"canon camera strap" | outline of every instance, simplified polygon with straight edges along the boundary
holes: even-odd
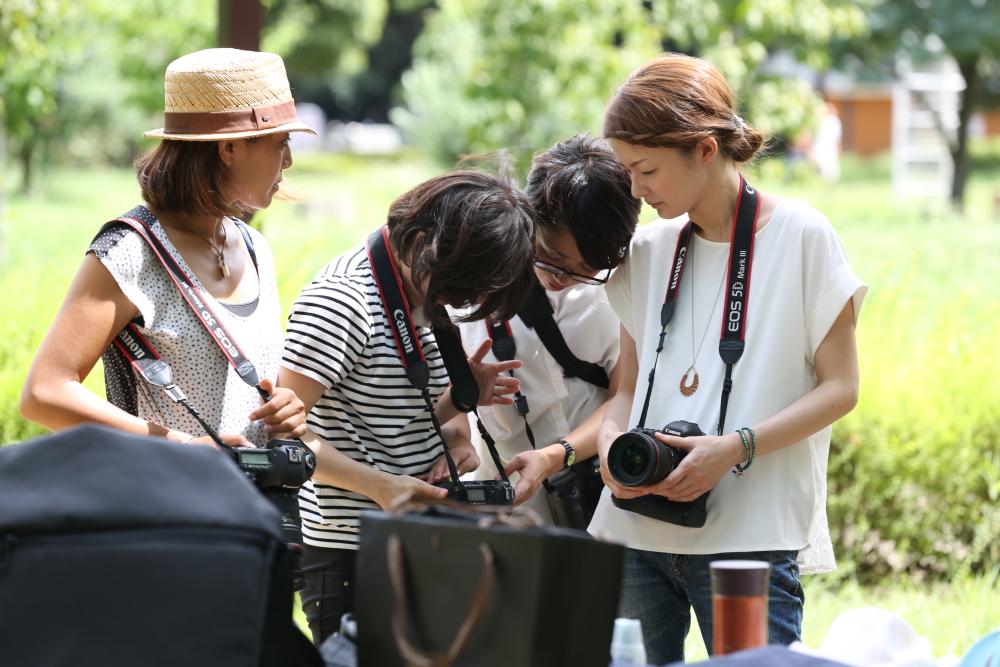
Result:
[[[399,356],[408,380],[422,394],[434,428],[441,440],[452,483],[462,487],[457,467],[452,457],[435,413],[428,386],[430,377],[428,364],[416,329],[398,270],[389,249],[388,226],[383,226],[369,235],[366,245],[369,260],[384,309],[389,320]],[[446,326],[433,327],[433,333],[452,384],[451,390],[457,404],[474,407],[478,401],[479,389],[456,331],[442,307],[436,314],[447,321]],[[493,440],[476,412],[477,425],[502,479],[509,482]]]
[[[148,223],[138,218],[126,215],[107,223],[101,231],[117,224],[125,224],[136,232],[149,246],[166,271],[190,309],[243,381],[255,388],[265,401],[270,399],[268,393],[261,388],[259,378],[254,366],[242,351],[212,307],[206,293],[199,287],[195,278],[182,268],[155,234]]]
[[[112,342],[142,378],[152,385],[161,387],[173,401],[183,406],[205,430],[215,443],[221,447],[227,446],[214,428],[210,426],[177,385],[173,383],[171,369],[133,323],[130,323],[116,335]]]
[[[571,351],[554,318],[554,310],[542,285],[536,282],[531,290],[527,302],[518,310],[518,315],[527,327],[535,331],[545,348],[561,367],[565,377],[580,379],[607,391],[609,385],[609,378],[604,368],[598,364],[581,360]]]
[[[718,435],[722,435],[732,386],[732,369],[741,357],[745,347],[746,322],[754,241],[760,204],[758,192],[740,175],[740,187],[734,217],[727,274],[727,287],[719,349],[719,354],[726,366],[725,376],[720,401],[720,416],[717,429]],[[674,315],[680,287],[690,248],[690,242],[693,231],[693,223],[688,220],[679,234],[664,301],[660,315],[661,328],[653,365],[648,376],[648,385],[638,426],[644,427],[652,392],[657,363],[664,346],[667,327]]]

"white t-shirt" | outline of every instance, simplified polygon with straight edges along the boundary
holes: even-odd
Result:
[[[802,202],[783,200],[778,204],[769,222],[756,234],[747,319],[746,349],[733,371],[734,383],[723,433],[760,423],[817,386],[812,357],[849,299],[857,316],[867,288],[851,269],[837,235],[823,215]],[[594,534],[607,535],[637,549],[680,554],[702,554],[767,550],[798,550],[802,573],[835,569],[825,512],[827,463],[831,431],[829,427],[804,440],[756,459],[744,477],[725,474],[709,495],[707,523],[701,528],[677,526],[615,508],[606,489],[589,530]],[[723,309],[717,294],[726,270],[730,244],[708,241],[694,234],[675,312],[659,362],[646,427],[658,428],[679,419],[696,422],[706,434],[716,433],[725,366],[717,352]],[[660,330],[659,315],[682,221],[659,222],[638,230],[626,261],[606,287],[610,302],[636,343],[639,364],[638,379],[629,427],[637,425]],[[697,391],[687,398],[679,392],[679,381],[692,362],[692,329],[695,349],[705,340],[695,364],[701,380]]]
[[[566,378],[557,362],[547,351],[535,331],[527,327],[518,316],[509,321],[516,348],[516,358],[525,364],[513,373],[521,382],[521,393],[527,398],[529,406],[528,422],[535,437],[537,447],[542,448],[563,438],[600,407],[608,394],[605,390],[578,378]],[[618,358],[619,346],[619,322],[601,286],[580,284],[563,290],[545,292],[554,310],[553,316],[569,348],[578,359],[600,365],[610,374]],[[506,461],[531,448],[524,429],[524,421],[513,406],[479,407],[479,413],[487,429],[496,442],[499,455]],[[490,336],[485,322],[460,323],[462,342],[468,355]],[[480,467],[470,476],[474,479],[491,479],[497,474],[485,448],[479,441]],[[549,513],[542,490],[532,498],[532,507],[544,517]],[[491,350],[484,359],[489,362],[497,361]]]
[[[325,390],[306,417],[311,432],[350,458],[395,475],[415,475],[426,473],[444,450],[421,394],[407,379],[364,246],[359,247],[329,262],[302,291],[290,310],[282,366],[319,382]],[[379,508],[370,497],[311,480],[302,487],[299,496],[304,542],[313,546],[343,549],[358,549],[360,511]],[[449,383],[442,359],[428,322],[413,312],[417,333],[429,366],[431,399],[434,403]]]

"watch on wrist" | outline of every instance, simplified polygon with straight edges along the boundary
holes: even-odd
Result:
[[[573,465],[576,461],[577,456],[575,448],[569,442],[564,439],[558,441],[558,444],[561,444],[565,450],[564,461],[563,459],[564,468],[567,468]]]

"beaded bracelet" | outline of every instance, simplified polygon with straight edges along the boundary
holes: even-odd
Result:
[[[750,427],[742,427],[736,431],[740,438],[747,456],[746,462],[742,464],[736,464],[733,473],[740,477],[752,464],[756,454],[756,434]]]

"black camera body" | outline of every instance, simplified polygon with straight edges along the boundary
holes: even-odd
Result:
[[[571,466],[550,476],[544,483],[547,503],[556,526],[587,530],[600,499],[604,486],[600,471],[599,457],[594,456],[588,459],[576,462]]]
[[[312,477],[316,465],[315,454],[299,440],[271,440],[266,448],[240,447],[226,448],[238,466],[279,510],[281,514],[281,526],[284,542],[294,549],[301,550],[302,538],[298,499],[299,488]]]
[[[509,506],[513,505],[514,499],[514,489],[508,481],[500,480],[462,481],[457,483],[450,480],[446,480],[436,484],[437,487],[448,489],[448,499],[467,504],[482,505]]]
[[[655,484],[667,477],[686,455],[685,451],[661,443],[654,435],[658,432],[674,436],[685,437],[704,435],[698,425],[685,421],[673,421],[660,430],[636,428],[616,438],[612,444],[608,456],[609,473],[621,485],[627,487],[643,487]],[[706,521],[708,492],[693,501],[687,502],[672,501],[662,496],[651,494],[631,499],[621,499],[612,495],[612,500],[616,507],[662,521],[688,527],[702,527]]]

